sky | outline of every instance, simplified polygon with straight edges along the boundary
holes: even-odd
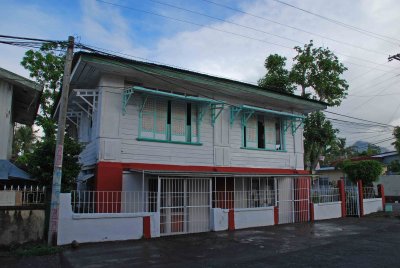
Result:
[[[294,46],[301,46],[313,39],[315,46],[328,48],[334,52],[348,69],[343,76],[349,83],[349,94],[339,107],[329,108],[328,111],[391,125],[400,125],[400,61],[388,61],[388,56],[400,53],[400,29],[399,24],[400,0],[281,0],[287,3],[322,16],[380,35],[364,34],[281,3],[275,0],[129,0],[103,0],[109,3],[96,0],[46,1],[23,1],[1,0],[0,16],[3,22],[0,26],[0,34],[59,40],[66,40],[70,34],[75,36],[79,42],[139,58],[200,72],[255,84],[265,74],[264,61],[269,54],[280,54],[287,58],[287,68],[291,67],[295,55]],[[391,137],[391,128],[364,127],[335,120],[333,125],[341,130],[339,136],[346,137],[348,146],[360,139],[375,143]],[[28,72],[19,64],[27,49],[0,45],[0,66],[28,78]],[[328,117],[343,120],[352,120],[329,113]],[[389,141],[377,144],[392,148]]]

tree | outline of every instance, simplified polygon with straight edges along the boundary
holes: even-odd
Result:
[[[397,151],[398,152],[400,153],[400,127],[398,126],[396,126],[393,131],[393,135],[395,139],[396,140],[392,143]]]
[[[377,180],[382,173],[383,167],[381,163],[375,160],[363,160],[365,161],[352,162],[348,161],[343,164],[343,168],[344,172],[348,175],[348,177],[351,181],[355,183],[359,180],[361,180],[365,186],[371,186],[373,182]]]
[[[348,88],[346,80],[342,79],[341,76],[347,69],[329,49],[320,47],[315,49],[313,46],[313,41],[311,40],[309,44],[304,45],[304,49],[298,46],[294,47],[298,54],[293,58],[294,64],[290,73],[290,80],[301,87],[303,97],[312,97],[325,102],[330,106],[335,106],[340,105],[341,101],[346,97]],[[311,89],[310,93],[306,93],[306,89]]]
[[[42,128],[45,136],[50,136],[55,135],[56,123],[52,117],[53,105],[55,103],[57,96],[62,84],[62,79],[64,68],[66,44],[61,43],[46,43],[38,50],[28,50],[22,60],[21,65],[30,72],[30,77],[34,78],[39,84],[43,86],[43,90],[40,102],[40,110],[35,123]]]
[[[327,145],[323,153],[325,157],[325,161],[324,159],[325,164],[329,164],[335,161],[339,160],[346,159],[348,155],[348,153],[346,149],[346,139],[344,138],[335,138],[331,144]]]
[[[390,171],[392,173],[397,173],[397,175],[400,171],[400,161],[398,160],[393,160],[388,166],[388,171]]]
[[[315,169],[322,151],[326,149],[327,146],[335,141],[338,130],[334,129],[330,121],[326,119],[325,115],[321,112],[314,112],[309,115],[305,120],[304,125],[304,136],[305,140],[304,145],[304,155],[305,163],[309,168],[311,170]]]
[[[289,93],[294,93],[295,87],[290,80],[289,75],[289,71],[285,68],[286,62],[286,58],[281,56],[277,54],[272,54],[274,55],[269,55],[265,61],[265,67],[267,71],[266,75],[258,81],[258,86],[265,88],[271,88],[274,90]]]
[[[21,125],[16,128],[14,135],[12,149],[13,150],[12,154],[14,158],[18,157],[18,156],[31,151],[32,150],[32,146],[35,140],[35,134],[33,130],[32,126],[23,126]]]
[[[32,175],[38,179],[41,184],[51,186],[55,150],[57,125],[52,115],[53,111],[53,107],[56,102],[62,83],[63,72],[64,68],[66,43],[51,43],[49,44],[44,44],[38,51],[30,50],[26,52],[21,64],[30,72],[30,76],[43,86],[44,88],[40,104],[40,109],[35,123],[43,129],[44,136],[37,140],[31,151],[24,152],[17,160],[18,164],[25,167]],[[64,145],[62,179],[62,191],[67,191],[73,188],[75,179],[80,170],[77,157],[81,150],[81,145],[71,137],[66,134]]]
[[[27,152],[17,159],[17,163],[21,166],[25,167],[32,176],[37,179],[42,185],[51,186],[53,177],[54,157],[56,142],[55,138],[45,138],[41,141],[39,141],[34,144],[32,152]],[[74,189],[75,185],[75,179],[80,170],[80,166],[77,162],[77,157],[81,150],[81,145],[78,143],[67,134],[65,137],[64,146],[63,166],[62,171],[62,183],[61,192],[68,192]]]

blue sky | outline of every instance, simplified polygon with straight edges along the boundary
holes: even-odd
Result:
[[[242,1],[216,0],[212,1],[271,20],[304,30],[300,31],[212,4],[202,0],[104,0],[131,8],[119,7],[94,0],[56,1],[22,1],[0,0],[1,34],[56,39],[67,39],[68,35],[74,35],[83,43],[164,63],[233,79],[255,83],[265,72],[263,65],[264,59],[270,54],[276,53],[288,57],[288,67],[295,53],[292,47],[306,43],[312,38],[317,46],[330,47],[349,69],[345,75],[350,85],[349,96],[340,107],[330,110],[385,123],[400,124],[400,116],[398,88],[400,80],[400,62],[387,62],[387,55],[400,52],[400,40],[395,40],[391,43],[367,36],[320,19],[272,0],[250,0]],[[400,1],[396,0],[284,0],[292,4],[325,16],[378,33],[400,39],[399,17],[400,11]],[[0,66],[25,76],[29,75],[19,64],[26,49],[0,45]],[[233,23],[223,22],[157,3],[161,2],[226,20]],[[205,26],[193,25],[134,10],[132,8],[192,22]],[[348,131],[348,142],[355,141],[358,136]],[[331,38],[363,48],[356,48],[330,40]],[[238,24],[257,29],[257,31],[236,25]],[[374,94],[385,95],[372,98]],[[227,31],[238,35],[220,32]],[[250,38],[237,36],[244,35]]]

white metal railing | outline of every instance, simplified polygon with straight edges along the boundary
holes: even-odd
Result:
[[[321,203],[336,202],[340,201],[340,195],[339,188],[333,187],[321,187],[319,188],[312,188],[311,191],[311,201],[314,203]]]
[[[363,187],[363,199],[372,199],[380,197],[378,195],[377,189],[374,187]]]
[[[254,208],[271,206],[275,206],[276,194],[274,190],[253,190],[249,191],[213,191],[213,207],[218,208],[225,208],[223,209],[232,208]]]
[[[4,186],[3,189],[0,189],[0,205],[5,206],[5,205],[14,206],[41,205],[45,203],[46,191],[46,187],[32,186],[16,186],[10,185],[12,186]]]
[[[72,208],[75,213],[132,213],[155,212],[157,208],[157,192],[143,191],[71,191],[71,202]]]

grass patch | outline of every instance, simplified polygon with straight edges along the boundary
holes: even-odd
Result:
[[[13,255],[22,257],[27,256],[36,256],[51,255],[56,254],[62,251],[62,247],[57,247],[49,246],[42,244],[38,244],[40,245],[30,245],[22,246],[14,250],[13,251]]]

